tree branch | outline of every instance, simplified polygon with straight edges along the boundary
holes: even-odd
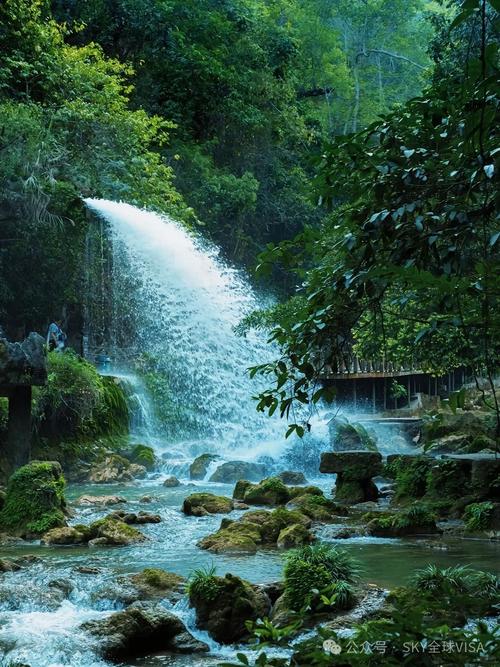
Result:
[[[356,62],[362,56],[368,57],[367,56],[373,53],[387,56],[396,59],[402,60],[411,64],[416,67],[423,70],[427,68],[401,54],[397,54],[381,49],[370,49],[368,50],[360,51],[356,56]]]

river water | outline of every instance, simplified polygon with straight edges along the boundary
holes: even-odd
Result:
[[[157,567],[186,576],[196,568],[214,564],[219,574],[230,572],[256,583],[268,582],[280,579],[283,565],[282,553],[271,549],[247,556],[215,555],[197,548],[196,541],[219,527],[221,516],[185,517],[180,509],[184,497],[195,490],[206,490],[217,494],[232,495],[232,485],[184,482],[179,488],[167,488],[161,485],[165,476],[126,485],[75,485],[68,488],[68,499],[72,501],[84,494],[116,494],[127,498],[126,508],[131,511],[145,510],[160,513],[162,523],[142,525],[140,530],[150,538],[147,543],[129,547],[101,548],[44,546],[34,543],[0,548],[0,558],[34,554],[42,560],[16,572],[0,574],[0,666],[5,667],[15,661],[27,663],[32,667],[103,667],[106,663],[98,658],[88,639],[78,628],[82,622],[103,616],[127,605],[126,586],[120,582],[120,577],[150,567]],[[360,560],[365,580],[387,587],[403,584],[414,569],[432,562],[442,566],[467,563],[481,569],[500,572],[500,543],[457,539],[416,539],[394,540],[374,538],[353,538],[337,541]],[[220,657],[234,657],[234,648],[220,647],[194,627],[194,615],[182,600],[174,609],[196,635],[210,644],[212,651],[210,656],[196,659],[196,664],[215,664]],[[186,665],[194,663],[184,656],[155,656],[126,665]],[[75,506],[71,523],[90,523],[111,510]],[[83,574],[77,570],[82,565],[98,568],[97,574]],[[331,482],[324,476],[316,482],[327,491]],[[327,541],[329,528],[319,530],[319,536]],[[146,504],[139,500],[146,494],[153,500]],[[238,517],[242,512],[235,511],[231,514]]]

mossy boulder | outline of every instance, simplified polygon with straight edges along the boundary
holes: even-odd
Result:
[[[104,659],[118,662],[160,651],[168,651],[182,653],[196,653],[208,651],[208,646],[192,637],[182,622],[177,616],[160,605],[150,603],[136,602],[123,611],[116,612],[105,618],[86,622],[80,628],[86,632],[97,642],[97,650]]]
[[[307,483],[307,480],[304,474],[300,472],[286,470],[278,474],[278,478],[286,485],[302,485]]]
[[[88,476],[88,481],[99,484],[115,483],[119,483],[132,481],[136,478],[143,478],[147,472],[145,467],[136,463],[132,463],[125,458],[117,454],[111,454],[92,466]]]
[[[470,494],[471,488],[471,481],[472,461],[467,459],[455,460],[436,460],[430,467],[427,474],[425,499],[450,499],[459,498]]]
[[[203,480],[208,472],[208,469],[211,463],[220,459],[220,456],[214,454],[206,453],[197,457],[190,466],[189,471],[190,479],[195,480]]]
[[[280,533],[287,527],[299,525],[305,530],[301,531],[302,539],[308,542],[312,541],[312,535],[309,531],[312,522],[310,518],[298,511],[290,511],[280,507],[274,511],[260,510],[248,512],[236,522],[224,518],[219,529],[216,533],[209,535],[198,542],[198,546],[216,553],[235,552],[255,553],[261,545],[276,546]],[[299,533],[297,528],[295,534]]]
[[[89,537],[87,531],[82,531],[75,527],[65,526],[67,527],[54,528],[50,530],[42,536],[41,540],[42,544],[51,545],[72,545],[87,544]]]
[[[272,477],[261,481],[257,484],[252,484],[245,489],[243,500],[244,502],[250,505],[269,505],[271,506],[284,505],[290,500],[290,492],[287,486],[278,477]]]
[[[364,518],[369,520],[366,527],[368,534],[379,537],[398,537],[415,535],[434,534],[442,532],[436,525],[436,518],[426,505],[418,503],[401,512],[397,513],[387,513],[371,518],[369,515]]]
[[[339,516],[345,516],[349,513],[346,507],[326,498],[324,495],[316,495],[306,494],[293,498],[286,506],[287,509],[296,509],[314,521],[321,522],[331,522],[337,520]]]
[[[131,463],[138,464],[150,471],[156,467],[157,461],[153,448],[143,444],[138,444],[133,446],[130,452],[127,456]]]
[[[246,626],[246,621],[255,621],[259,618],[263,618],[269,615],[271,607],[270,600],[263,590],[256,587],[244,580],[227,573],[224,577],[211,576],[213,580],[210,589],[194,584],[189,586],[189,600],[196,612],[196,626],[207,631],[219,643],[228,644],[237,642],[249,636],[249,632]],[[207,595],[207,590],[214,591],[215,595]]]
[[[169,476],[164,480],[163,485],[164,487],[169,488],[175,488],[181,486],[181,483],[177,477],[173,476]]]
[[[130,580],[134,586],[141,594],[141,598],[167,598],[170,600],[180,599],[185,588],[185,579],[181,576],[164,570],[159,568],[147,568],[142,571],[131,576]]]
[[[246,491],[253,486],[252,482],[242,479],[237,482],[234,489],[233,494],[233,499],[243,501]]]
[[[209,482],[222,483],[234,483],[241,479],[257,481],[262,479],[266,471],[266,466],[252,462],[240,461],[232,461],[221,464],[209,478]]]
[[[183,512],[187,515],[199,516],[203,516],[207,514],[228,513],[233,510],[233,501],[229,498],[208,493],[195,493],[190,495],[184,500],[182,508]]]
[[[207,536],[198,542],[198,546],[203,549],[216,553],[255,553],[262,542],[261,530],[259,525],[249,522],[239,522],[232,522],[219,530],[215,533]]]
[[[147,539],[144,534],[137,529],[113,516],[109,516],[92,523],[89,527],[90,538],[89,542],[89,546],[107,545],[114,546],[129,545],[143,542]]]
[[[376,500],[378,496],[378,490],[371,478],[378,475],[383,471],[381,454],[377,452],[365,451],[347,451],[345,452],[331,452],[323,453],[321,458],[320,471],[324,473],[337,473],[335,496],[337,501],[353,504]]]
[[[308,544],[314,541],[314,537],[306,527],[302,523],[297,523],[282,529],[279,534],[277,541],[278,548],[285,549],[289,549]]]
[[[64,495],[65,483],[60,464],[52,461],[34,461],[20,468],[10,477],[7,488],[4,506],[0,513],[0,532],[4,532],[21,537],[36,537],[53,528],[61,527],[66,525],[66,504]]]

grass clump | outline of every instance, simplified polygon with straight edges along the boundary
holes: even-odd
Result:
[[[359,573],[358,563],[347,552],[330,545],[319,544],[305,546],[291,552],[287,556],[284,570],[285,582],[285,595],[290,608],[296,611],[309,607],[317,608],[322,601],[321,594],[331,600],[336,593],[335,603],[340,605],[352,599],[352,591],[345,587],[337,587],[340,582],[351,585],[356,579]]]
[[[488,530],[490,528],[491,518],[494,507],[493,502],[482,502],[480,503],[473,503],[466,506],[463,517],[466,529],[471,532]]]
[[[215,566],[213,566],[195,569],[189,578],[187,588],[189,599],[196,598],[209,602],[215,600],[218,596],[221,589],[219,579],[216,575],[216,569]]]

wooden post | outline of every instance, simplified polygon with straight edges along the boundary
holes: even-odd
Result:
[[[22,466],[29,462],[30,456],[32,431],[31,416],[32,386],[14,386],[9,389],[9,405],[8,422],[7,439],[5,455],[12,469]]]

